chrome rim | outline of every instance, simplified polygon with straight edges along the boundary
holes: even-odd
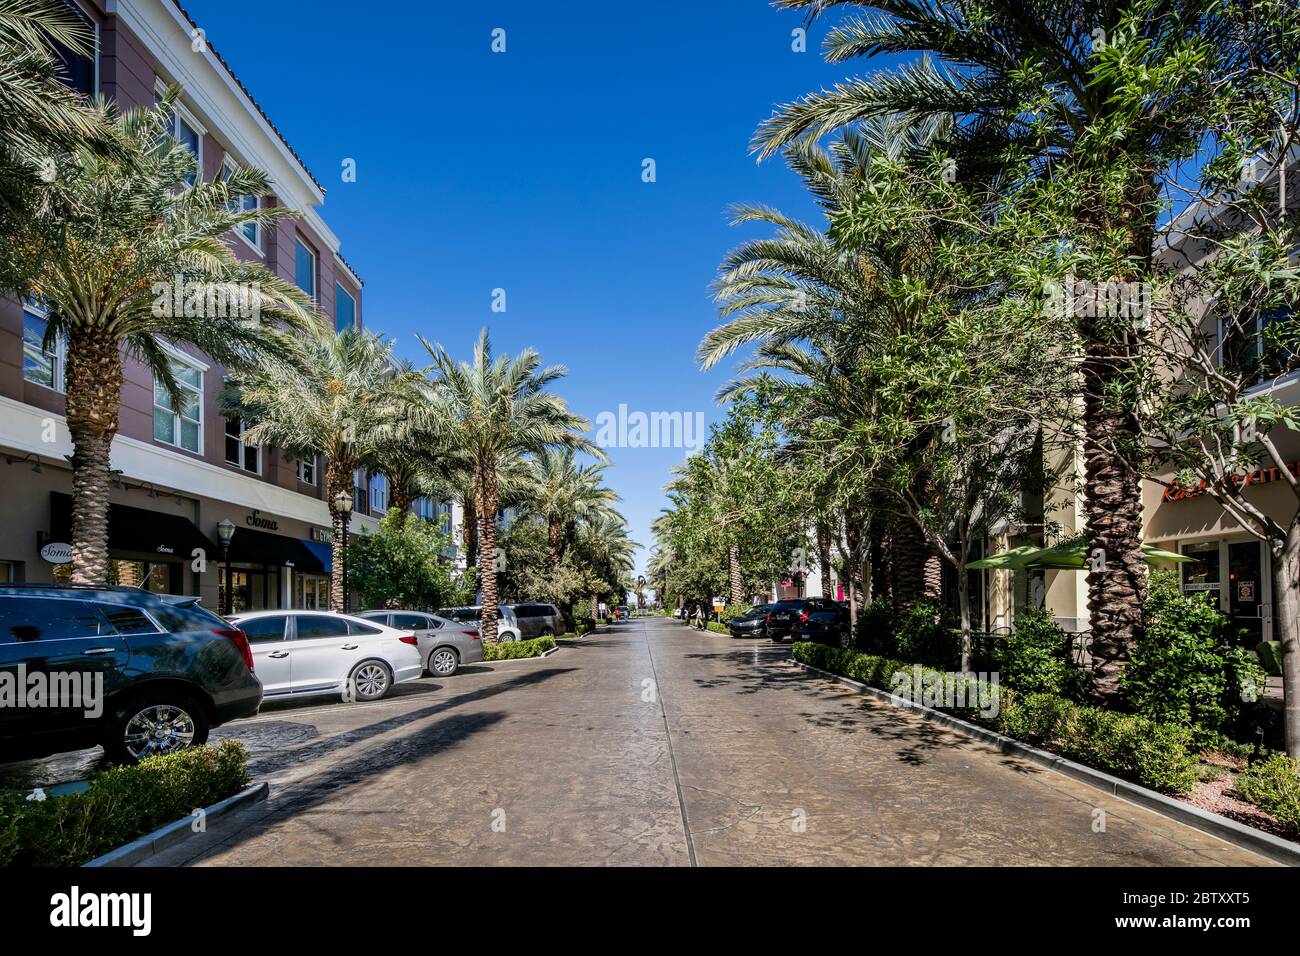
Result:
[[[357,697],[361,699],[370,699],[382,695],[388,686],[388,672],[382,665],[371,663],[363,666],[356,671],[353,678]]]
[[[454,672],[456,668],[456,657],[451,651],[445,650],[435,652],[433,660],[433,669],[434,673],[440,676],[446,676]]]
[[[193,718],[183,709],[169,703],[145,707],[128,720],[125,726],[123,741],[126,750],[136,760],[149,756],[170,753],[187,747],[193,742],[196,732]]]

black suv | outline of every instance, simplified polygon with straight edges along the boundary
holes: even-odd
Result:
[[[197,598],[167,596],[127,587],[0,585],[0,760],[28,759],[101,744],[112,759],[127,762],[205,742],[211,727],[258,712],[263,691],[254,674],[250,647],[244,633],[199,605]]]
[[[803,598],[777,602],[770,607],[766,619],[766,633],[772,641],[779,642],[790,636],[795,623],[806,622],[814,611],[835,610],[838,606],[835,601],[821,598]]]
[[[851,631],[851,621],[849,609],[835,602],[831,607],[822,607],[813,609],[805,616],[801,615],[791,628],[791,638],[796,641],[808,641],[825,644],[836,647],[844,646]]]

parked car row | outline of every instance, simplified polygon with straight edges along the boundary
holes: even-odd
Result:
[[[801,598],[754,606],[744,613],[731,618],[726,625],[733,638],[768,638],[775,643],[789,638],[793,640],[840,644],[850,634],[850,615],[846,603],[822,598]]]
[[[435,613],[381,608],[352,615],[314,610],[270,610],[236,614],[226,620],[201,606],[198,598],[161,595],[135,588],[67,585],[0,585],[0,689],[9,694],[0,710],[0,760],[30,759],[101,744],[112,759],[130,762],[205,742],[212,727],[257,713],[263,700],[339,694],[346,700],[375,701],[387,695],[395,685],[428,675],[450,677],[463,665],[482,660],[481,607],[447,608]],[[501,606],[500,639],[517,640],[565,632],[563,618],[553,604]]]

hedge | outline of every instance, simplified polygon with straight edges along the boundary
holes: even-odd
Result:
[[[1000,705],[995,716],[985,720],[978,711],[967,707],[958,711],[965,717],[985,724],[1001,733],[1165,793],[1186,795],[1195,785],[1197,761],[1189,729],[1080,704],[1046,693],[1021,694],[1000,686]],[[892,689],[894,673],[913,671],[914,665],[909,662],[799,641],[792,648],[793,659],[883,689]],[[941,673],[923,668],[922,675]]]
[[[1290,836],[1300,837],[1300,762],[1281,754],[1276,754],[1267,760],[1254,763],[1245,771],[1235,777],[1234,787],[1248,801],[1274,816]]]
[[[147,758],[137,764],[108,768],[93,775],[87,791],[29,801],[27,791],[0,791],[0,867],[78,866],[172,822],[189,817],[197,809],[207,807],[239,792],[249,786],[245,750],[239,742],[227,740],[216,746],[198,746],[167,755]]]
[[[483,647],[483,661],[494,661],[536,657],[557,646],[554,637],[545,636],[533,639],[507,642],[485,643]]]

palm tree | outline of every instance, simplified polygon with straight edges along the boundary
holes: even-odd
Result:
[[[72,579],[83,584],[107,580],[107,523],[111,444],[119,426],[124,354],[142,361],[174,404],[184,401],[173,370],[175,348],[190,345],[230,368],[243,367],[283,353],[289,347],[282,326],[303,326],[314,313],[309,299],[261,265],[238,260],[224,237],[251,222],[265,228],[289,213],[281,208],[242,211],[234,201],[241,195],[262,195],[270,189],[265,172],[245,168],[236,170],[228,179],[181,188],[195,169],[194,155],[165,135],[177,91],[170,90],[155,108],[119,114],[111,103],[96,104],[98,120],[110,129],[118,148],[107,157],[88,145],[57,156],[55,175],[38,210],[11,233],[0,235],[0,255],[24,281],[15,291],[48,309],[47,348],[61,336],[67,342],[66,391],[67,422],[73,445]]]
[[[778,0],[777,7],[807,10],[810,19],[838,5],[861,8],[826,36],[827,59],[838,64],[861,56],[927,54],[924,58],[843,82],[780,108],[758,128],[754,147],[766,157],[802,136],[811,138],[873,118],[896,114],[914,118],[957,117],[949,137],[963,178],[989,181],[1012,155],[1023,158],[1015,174],[1020,183],[1049,182],[1056,167],[1070,166],[1095,185],[1075,196],[1076,229],[1066,240],[1081,246],[1106,242],[1111,260],[1125,262],[1131,275],[1097,277],[1103,281],[1150,276],[1161,178],[1171,165],[1192,156],[1201,144],[1202,120],[1196,107],[1243,58],[1268,58],[1270,51],[1236,42],[1241,24],[1232,5],[1200,0],[1147,3],[1137,0],[1005,0],[976,4],[906,0]],[[1124,450],[1140,447],[1141,437],[1133,401],[1124,387],[1140,361],[1141,337],[1129,322],[1103,318],[1081,321],[1086,525],[1091,550],[1105,556],[1088,574],[1093,648],[1101,662],[1099,689],[1112,692],[1129,647],[1141,636],[1146,570],[1143,560],[1141,479]],[[1135,111],[1110,74],[1096,70],[1106,39],[1128,38],[1125,55],[1164,73],[1187,57],[1191,37],[1202,51],[1216,51],[1168,85],[1161,99]]]
[[[586,420],[568,411],[565,401],[545,389],[568,372],[561,366],[541,367],[540,356],[529,347],[513,358],[503,355],[494,358],[486,326],[475,344],[472,362],[455,362],[442,346],[420,339],[433,359],[433,404],[448,425],[451,440],[473,464],[475,513],[479,516],[479,571],[482,581],[482,637],[488,643],[497,641],[496,516],[500,501],[500,474],[502,459],[521,458],[526,454],[542,455],[548,448],[569,448],[603,458],[603,453],[578,432],[589,429]]]
[[[581,526],[577,535],[577,546],[597,577],[603,582],[606,592],[616,590],[623,576],[633,568],[637,545],[629,538],[623,517],[613,510],[601,510]],[[598,604],[601,594],[593,593],[590,597],[590,611],[593,619],[598,615]]]
[[[0,230],[7,230],[24,219],[39,198],[42,181],[47,181],[54,168],[49,164],[54,154],[88,145],[104,150],[113,144],[96,111],[87,109],[83,98],[63,81],[62,67],[53,53],[59,46],[76,55],[94,56],[93,35],[88,25],[75,15],[65,0],[0,0],[0,109]]]
[[[296,339],[291,369],[255,365],[231,372],[229,386],[222,396],[223,411],[252,423],[242,432],[245,443],[276,445],[293,457],[323,456],[326,461],[325,493],[333,525],[331,608],[344,609],[343,513],[334,501],[341,493],[350,500],[354,494],[357,467],[378,468],[393,447],[409,441],[413,422],[419,422],[426,430],[435,428],[428,413],[427,384],[422,374],[392,359],[393,344],[367,331],[348,329],[336,333],[320,322]]]
[[[548,565],[553,571],[563,558],[568,534],[577,523],[591,521],[601,516],[613,514],[612,505],[619,500],[614,492],[600,484],[605,465],[598,463],[578,466],[572,448],[547,448],[530,460],[533,475],[534,493],[524,510],[546,521],[548,532]]]

